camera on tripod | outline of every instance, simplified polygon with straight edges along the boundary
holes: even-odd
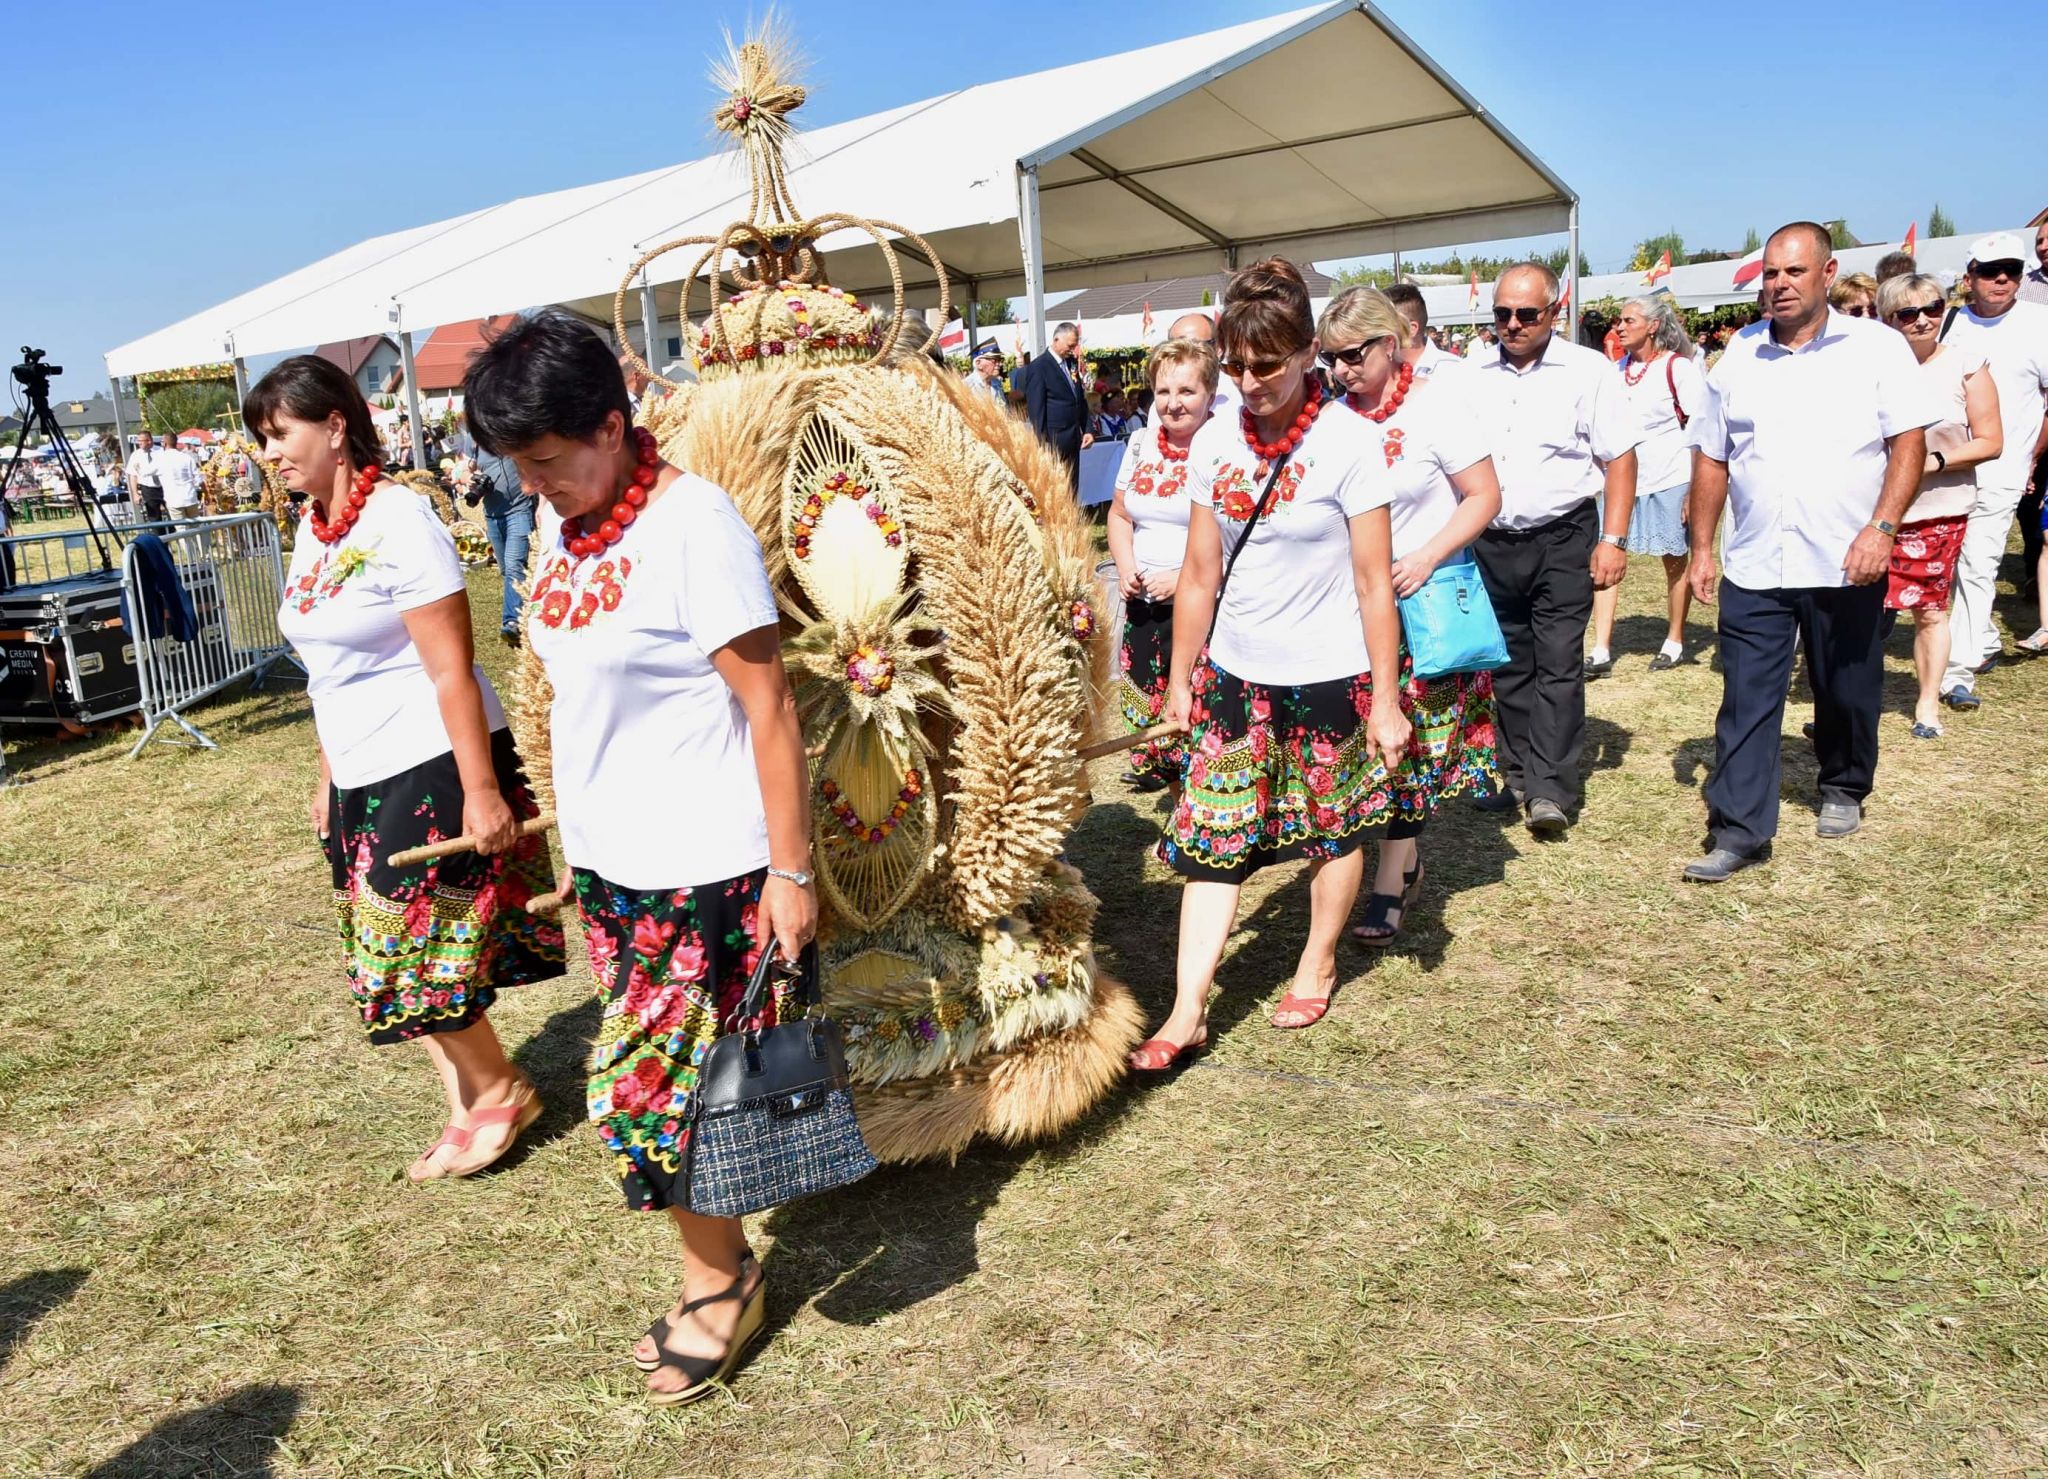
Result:
[[[31,399],[47,399],[52,378],[63,373],[63,366],[48,364],[46,351],[22,346],[23,362],[12,369],[13,377],[26,388]]]

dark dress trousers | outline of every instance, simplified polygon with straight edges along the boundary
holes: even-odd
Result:
[[[1078,490],[1078,461],[1088,416],[1087,402],[1069,361],[1060,360],[1048,351],[1033,358],[1023,369],[1027,416],[1034,428],[1068,465],[1070,478]]]

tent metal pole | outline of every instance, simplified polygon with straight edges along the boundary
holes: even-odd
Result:
[[[425,424],[421,406],[411,330],[402,330],[399,337],[411,429],[412,451],[415,468],[425,468]]]
[[[1029,307],[1029,344],[1033,355],[1043,353],[1046,347],[1044,266],[1041,234],[1038,169],[1035,165],[1019,171],[1019,228]]]
[[[1570,207],[1568,221],[1568,244],[1567,281],[1570,285],[1568,336],[1571,342],[1578,343],[1581,305],[1579,267],[1580,254],[1579,241],[1579,201],[1574,197]]]
[[[129,434],[122,404],[121,378],[110,374],[109,378],[116,432],[118,441],[118,460],[124,481],[126,461],[129,454],[128,441]]]
[[[238,416],[246,401],[248,393],[248,380],[245,360],[237,354],[232,361],[236,398],[236,408]]]
[[[964,352],[971,367],[978,344],[978,283],[969,283],[967,290],[967,298],[964,311],[964,323],[966,342]]]
[[[654,285],[643,267],[640,294],[640,307],[643,321],[644,357],[650,369],[658,375],[665,357],[660,355],[657,348],[659,324],[658,307]]]

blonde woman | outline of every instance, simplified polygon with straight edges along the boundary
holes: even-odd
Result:
[[[1878,316],[1877,302],[1878,284],[1875,278],[1865,273],[1854,273],[1840,277],[1829,291],[1830,307],[1850,317],[1874,318]]]
[[[1125,623],[1118,652],[1119,700],[1128,731],[1136,733],[1157,723],[1166,698],[1172,651],[1174,599],[1186,546],[1189,517],[1187,486],[1189,447],[1198,429],[1210,418],[1219,372],[1212,345],[1192,340],[1169,340],[1153,350],[1147,362],[1147,382],[1154,394],[1152,426],[1140,428],[1129,437],[1107,520],[1107,539],[1125,606]],[[1177,740],[1151,742],[1130,752],[1131,775],[1140,789],[1178,788],[1186,752]]]

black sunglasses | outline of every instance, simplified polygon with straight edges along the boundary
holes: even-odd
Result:
[[[1331,349],[1321,351],[1318,357],[1325,368],[1334,368],[1340,363],[1349,367],[1357,367],[1366,354],[1376,345],[1386,341],[1385,335],[1345,349]]]
[[[1861,318],[1876,318],[1875,308],[1868,305],[1847,306],[1841,310],[1846,315]]]
[[[1551,311],[1555,305],[1546,305],[1542,307],[1521,307],[1517,308],[1495,307],[1492,311],[1495,324],[1504,326],[1512,320],[1526,326],[1538,322],[1541,317]]]
[[[1922,317],[1931,320],[1938,320],[1944,312],[1944,304],[1938,303],[1915,306],[1907,306],[1894,310],[1890,316],[1895,323],[1908,324]]]
[[[1972,270],[1975,276],[1988,279],[2003,278],[2018,280],[2024,275],[2023,263],[2017,259],[2002,259],[1997,261],[1973,263]]]

